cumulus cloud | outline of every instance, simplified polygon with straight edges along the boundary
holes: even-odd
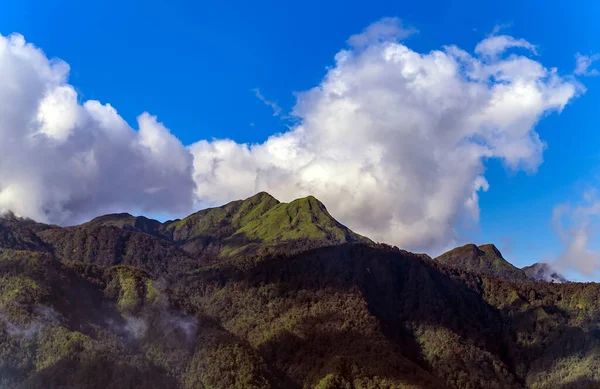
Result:
[[[555,264],[559,269],[573,269],[585,276],[593,276],[600,268],[600,253],[597,247],[593,247],[591,244],[594,240],[600,220],[600,200],[593,190],[584,194],[583,200],[575,206],[568,204],[557,205],[553,211],[553,224],[556,232],[564,246],[563,250],[557,258]]]
[[[28,43],[19,35],[0,37],[0,209],[43,221],[63,224],[77,222],[101,213],[120,210],[163,211],[177,213],[189,211],[193,206],[192,155],[156,118],[146,113],[138,116],[138,130],[131,129],[111,105],[93,101],[81,102],[74,88],[68,82],[69,67],[64,61],[48,59],[41,50]]]
[[[573,74],[579,75],[590,76],[595,76],[600,75],[600,72],[596,69],[590,69],[593,63],[600,59],[600,54],[587,55],[583,55],[579,53],[576,53],[576,67]]]
[[[422,54],[400,42],[417,31],[392,18],[385,18],[348,39],[348,47],[338,52],[319,85],[299,94],[292,112],[296,123],[285,133],[274,135],[262,144],[239,144],[232,140],[202,140],[186,148],[157,119],[146,112],[139,116],[137,130],[131,128],[112,106],[95,101],[81,102],[74,88],[67,81],[69,66],[61,61],[47,59],[42,52],[17,35],[0,39],[0,210],[7,209],[44,222],[69,223],[110,211],[138,209],[145,212],[182,213],[196,207],[219,204],[264,190],[285,201],[312,193],[325,203],[333,215],[352,228],[375,239],[415,250],[433,250],[446,245],[456,238],[456,226],[463,220],[478,220],[480,193],[490,187],[484,175],[484,162],[492,157],[502,160],[509,169],[534,172],[543,160],[544,143],[535,129],[537,122],[546,114],[560,111],[583,89],[571,78],[565,78],[528,55],[535,54],[535,45],[506,35],[486,37],[471,53],[453,45]],[[529,49],[520,55],[509,52],[513,48]]]
[[[562,78],[556,71],[525,55],[497,55],[516,46],[534,50],[534,46],[512,37],[488,37],[478,44],[473,54],[452,45],[426,53],[416,52],[398,41],[406,35],[396,19],[384,19],[349,39],[350,47],[337,53],[334,66],[330,67],[319,85],[299,94],[293,112],[299,123],[286,133],[275,135],[262,144],[239,144],[231,140],[200,141],[189,148],[194,155],[194,172],[198,198],[216,203],[225,199],[242,198],[260,190],[265,190],[286,201],[311,193],[322,200],[333,214],[352,228],[372,238],[415,250],[433,250],[441,248],[456,239],[456,226],[462,220],[477,220],[479,214],[478,195],[490,187],[484,176],[484,161],[493,157],[502,160],[510,169],[534,172],[543,160],[544,143],[534,128],[544,115],[554,111],[559,112],[582,90],[572,78]]]

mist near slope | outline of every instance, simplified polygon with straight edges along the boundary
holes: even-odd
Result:
[[[61,315],[51,307],[40,305],[36,305],[34,308],[29,322],[21,324],[10,320],[9,315],[1,310],[0,311],[0,322],[4,327],[4,329],[9,336],[17,338],[33,339],[39,335],[42,330],[48,326],[60,324]]]

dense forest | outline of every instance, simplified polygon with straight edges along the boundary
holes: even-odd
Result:
[[[264,192],[250,198],[196,213],[184,219],[164,222],[124,214],[105,215],[78,226],[64,227],[42,224],[8,215],[0,220],[0,388],[101,388],[282,388],[357,389],[361,388],[468,389],[510,388],[553,389],[600,389],[600,284],[543,282],[529,269],[521,270],[508,263],[494,245],[465,245],[434,259],[369,240],[338,223],[314,196],[283,204]]]

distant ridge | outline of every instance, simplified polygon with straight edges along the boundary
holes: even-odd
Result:
[[[455,248],[435,258],[439,262],[447,266],[475,273],[501,278],[512,281],[527,281],[529,278],[524,271],[514,266],[505,259],[495,245],[489,244],[478,246],[474,244],[468,244],[463,246]]]
[[[97,217],[88,222],[81,225],[82,226],[87,226],[85,225],[94,226],[115,227],[123,229],[147,233],[153,235],[163,237],[167,237],[163,223],[153,219],[150,219],[144,216],[134,216],[128,213],[116,213],[114,214],[109,214]]]
[[[565,277],[553,269],[549,264],[545,263],[535,263],[535,264],[521,268],[530,278],[539,281],[543,281],[553,283],[564,283],[569,282]]]
[[[204,209],[179,220],[171,220],[164,223],[141,216],[134,216],[128,213],[117,213],[100,216],[80,225],[68,227],[51,226],[28,221],[7,219],[2,223],[14,225],[9,229],[0,224],[0,248],[4,240],[7,248],[18,248],[43,250],[47,245],[53,247],[54,252],[61,257],[108,266],[122,263],[137,265],[146,264],[153,268],[163,268],[176,262],[165,263],[159,260],[166,253],[182,262],[192,258],[205,259],[212,262],[241,255],[259,255],[273,253],[294,253],[309,249],[346,243],[374,243],[369,239],[355,233],[334,219],[320,201],[311,195],[288,203],[282,203],[266,192],[261,192],[246,199],[234,201],[219,207]]]

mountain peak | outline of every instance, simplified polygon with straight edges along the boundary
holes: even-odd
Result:
[[[251,196],[244,200],[242,201],[246,201],[254,199],[267,200],[273,200],[278,201],[272,195],[265,191],[261,191],[252,196]]]
[[[319,200],[315,197],[311,195],[305,197],[296,199],[289,203],[291,207],[299,207],[306,210],[313,212],[319,212],[321,211],[328,212],[325,205]]]
[[[282,244],[289,247],[298,244],[309,247],[316,247],[349,242],[371,242],[370,240],[355,233],[340,223],[330,215],[323,203],[313,196],[309,196],[294,200],[289,203],[278,203],[259,217],[246,223],[234,234],[234,238],[255,242],[259,242],[263,245],[273,246]]]
[[[113,214],[108,214],[96,217],[85,224],[104,225],[108,225],[119,224],[131,222],[136,218],[134,216],[128,213],[111,213]]]
[[[293,201],[304,202],[308,202],[322,204],[322,202],[312,195],[309,195],[304,197],[296,199]]]
[[[219,207],[202,210],[183,219],[166,223],[166,229],[170,231],[174,240],[181,243],[188,252],[197,253],[211,247],[217,247],[221,254],[232,255],[247,250],[274,250],[278,247],[285,247],[289,251],[294,251],[294,247],[310,248],[349,242],[371,242],[367,239],[353,232],[333,218],[328,212],[324,204],[313,196],[296,199],[288,203],[282,203],[266,192],[261,192],[246,199],[234,201]]]
[[[500,251],[494,244],[488,243],[489,244],[485,244],[478,246],[478,249],[490,255],[504,259],[501,252]]]
[[[478,246],[474,244],[467,244],[453,249],[437,257],[436,260],[446,266],[468,271],[479,274],[484,274],[490,276],[507,279],[513,281],[523,281],[529,279],[525,273],[504,259],[500,251],[494,244],[486,244]]]

